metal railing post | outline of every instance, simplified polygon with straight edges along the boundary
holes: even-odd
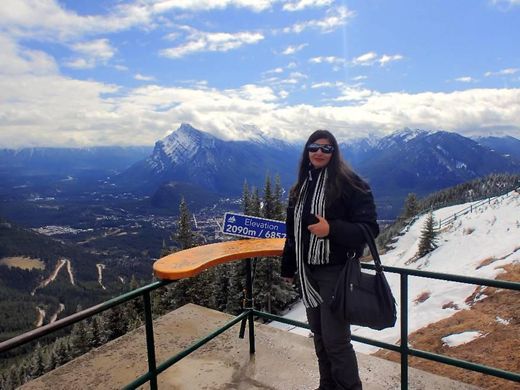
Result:
[[[400,295],[401,317],[400,321],[401,329],[400,328],[401,336],[401,390],[408,390],[408,357],[409,353],[408,346],[408,275],[401,272],[400,277]]]
[[[157,370],[155,352],[154,338],[153,325],[153,321],[151,308],[150,293],[149,291],[145,291],[143,295],[144,304],[145,322],[146,341],[147,345],[148,364],[148,368],[151,375],[150,380],[150,390],[158,390],[157,377]]]
[[[249,313],[248,318],[249,332],[250,354],[255,354],[255,345],[254,322],[254,316],[253,309],[254,309],[252,285],[252,271],[251,260],[249,257],[246,261],[246,300],[248,304]]]

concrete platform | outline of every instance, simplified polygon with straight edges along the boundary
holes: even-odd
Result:
[[[222,390],[226,389],[241,390],[298,390],[315,389],[318,384],[318,373],[312,339],[257,323],[256,328],[256,354],[250,356],[248,338],[238,339],[239,324],[235,326],[159,375],[159,389],[186,390]],[[91,352],[21,387],[25,390],[34,389],[120,389],[147,371],[147,358],[144,331],[142,327]],[[229,315],[192,304],[188,304],[154,321],[157,361],[162,362],[206,335],[231,319]],[[400,368],[397,364],[367,355],[357,354],[364,390],[381,390],[400,389]],[[409,389],[469,390],[478,388],[411,368]]]

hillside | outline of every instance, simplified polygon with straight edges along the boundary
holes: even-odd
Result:
[[[87,307],[105,300],[119,293],[125,285],[121,283],[120,276],[129,281],[132,270],[113,265],[108,266],[107,259],[100,254],[96,255],[76,245],[72,245],[18,226],[5,220],[0,221],[0,340],[4,340],[54,320],[53,315],[57,314],[61,318],[76,312],[78,306]],[[103,264],[102,284],[98,264]]]
[[[420,235],[427,215],[422,216],[401,232],[390,249],[381,257],[384,265],[492,279],[499,278],[520,281],[518,270],[520,263],[520,194],[515,190],[503,196],[492,198],[488,202],[457,218],[440,230],[437,238],[438,248],[422,258],[416,258]],[[496,294],[496,289],[430,279],[409,277],[409,331],[412,339],[436,329],[435,333],[431,333],[427,343],[413,345],[427,350],[449,354],[448,340],[452,338],[461,343],[458,347],[473,350],[473,354],[466,353],[463,358],[482,363],[482,345],[493,346],[499,333],[501,339],[510,340],[517,339],[520,329],[520,324],[516,315],[520,310],[518,294],[502,292],[506,297]],[[392,343],[399,342],[399,320],[394,328],[378,331],[352,326],[353,334]],[[512,357],[509,348],[501,350],[506,356],[495,355],[487,364],[517,371],[520,364],[518,355]],[[436,221],[446,218],[476,202],[471,202],[438,209],[433,214]],[[400,298],[399,276],[391,273],[386,274],[398,303]],[[297,305],[287,316],[305,322],[305,314],[301,307]],[[486,318],[491,320],[492,324],[475,321],[475,318],[484,318],[483,314],[470,314],[483,308],[487,311]],[[362,352],[375,352],[378,348],[356,343],[355,349]],[[458,327],[448,327],[443,321],[450,321],[458,324]],[[294,329],[299,333],[308,331]],[[471,344],[480,347],[472,349]],[[461,338],[474,335],[466,340]],[[433,341],[432,334],[437,338]]]

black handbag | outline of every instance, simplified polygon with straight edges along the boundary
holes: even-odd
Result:
[[[358,224],[362,230],[376,266],[376,274],[362,272],[359,258],[348,259],[339,277],[330,303],[331,309],[351,324],[379,330],[395,326],[397,316],[396,302],[385,276],[381,262],[372,233],[366,225]]]

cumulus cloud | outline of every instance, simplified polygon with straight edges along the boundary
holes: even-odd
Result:
[[[360,65],[365,66],[373,64],[375,62],[377,58],[377,54],[374,52],[367,52],[353,59],[352,62],[355,65]]]
[[[21,47],[12,39],[4,35],[0,35],[0,66],[0,74],[3,75],[30,74],[40,75],[47,74],[54,74],[59,70],[53,57],[44,52],[37,50],[33,50]]]
[[[487,77],[498,76],[504,76],[513,75],[519,72],[520,70],[519,68],[507,68],[499,71],[493,72],[489,71],[485,73],[486,78]]]
[[[381,66],[384,66],[391,62],[402,60],[404,57],[399,54],[390,55],[384,54],[380,56],[375,52],[371,51],[354,58],[352,61],[352,65],[363,66],[369,66],[373,65],[377,63]]]
[[[139,73],[138,73],[134,75],[134,79],[136,80],[143,81],[154,81],[156,77],[143,75]]]
[[[219,32],[211,33],[194,30],[189,34],[185,43],[175,47],[161,50],[160,55],[171,58],[178,58],[199,52],[223,52],[239,48],[240,47],[246,45],[254,44],[264,39],[263,35],[259,33],[248,32],[228,33]]]
[[[336,8],[332,8],[327,11],[327,15],[321,19],[310,20],[297,23],[289,27],[283,29],[283,33],[300,33],[308,29],[318,30],[322,33],[329,33],[345,25],[350,18],[354,17],[355,13],[344,6],[341,6]]]
[[[398,61],[403,59],[403,56],[399,54],[393,55],[388,55],[384,54],[378,59],[378,63],[382,66],[384,66],[389,63],[391,62]]]
[[[464,83],[469,83],[476,82],[477,80],[469,76],[463,76],[455,79],[455,81],[456,81]]]
[[[319,83],[314,83],[311,85],[311,89],[328,88],[336,88],[341,87],[345,84],[341,82],[321,82]]]
[[[305,43],[306,44],[302,44],[294,46],[288,46],[282,53],[282,54],[287,55],[291,55],[296,53],[300,51],[307,46],[309,45]]]
[[[148,11],[146,6],[134,4],[130,5],[120,5],[114,8],[109,15],[79,15],[75,12],[62,7],[56,0],[41,1],[37,0],[18,0],[16,1],[0,1],[0,21],[2,25],[2,29],[11,35],[19,38],[28,37],[44,40],[56,40],[65,41],[78,38],[85,34],[120,31],[138,25],[149,25],[152,21],[152,14]]]
[[[340,65],[345,63],[345,59],[333,56],[320,56],[318,57],[313,57],[309,59],[310,64],[311,63],[318,64],[324,63]]]
[[[243,139],[248,135],[242,132],[244,124],[253,125],[272,136],[290,141],[305,139],[311,131],[317,128],[329,128],[342,140],[374,133],[383,135],[404,127],[453,130],[468,135],[486,135],[499,128],[507,128],[510,135],[520,136],[520,89],[471,89],[446,93],[425,92],[421,93],[390,92],[385,93],[354,86],[336,85],[340,90],[340,96],[326,105],[297,104],[289,105],[283,100],[290,92],[282,87],[278,92],[271,87],[248,84],[238,88],[220,90],[210,87],[205,83],[193,83],[185,87],[165,87],[151,84],[130,90],[99,82],[75,80],[53,72],[53,68],[44,66],[45,72],[41,72],[41,62],[18,50],[18,64],[21,71],[15,74],[0,73],[0,98],[3,103],[0,107],[0,146],[7,147],[47,145],[76,146],[146,144],[150,145],[177,127],[182,122],[188,122],[223,139]],[[295,71],[288,79],[301,83],[306,76]],[[314,84],[314,88],[325,88],[333,85]],[[20,88],[20,85],[31,85],[31,88]]]
[[[302,9],[313,7],[322,7],[327,6],[333,3],[334,0],[298,0],[300,1],[295,1],[284,4],[283,9],[284,10],[290,12],[304,10]]]
[[[137,0],[131,3],[114,5],[105,15],[81,15],[74,11],[66,8],[56,0],[5,0],[0,2],[0,24],[3,31],[20,38],[28,37],[46,40],[70,41],[87,35],[122,31],[134,27],[140,27],[148,29],[155,28],[161,15],[177,10],[192,11],[205,11],[215,9],[224,9],[230,7],[244,8],[257,12],[264,11],[271,8],[275,0],[151,0],[143,1]]]
[[[111,45],[108,39],[97,39],[97,40],[75,43],[69,47],[74,51],[81,55],[66,62],[65,65],[69,67],[82,69],[95,67],[98,63],[106,64],[114,55],[116,51]]]
[[[257,12],[263,11],[269,9],[276,0],[195,0],[154,0],[150,2],[153,12],[160,13],[176,9],[191,11],[201,11],[215,9],[223,9],[229,7],[245,8]]]

